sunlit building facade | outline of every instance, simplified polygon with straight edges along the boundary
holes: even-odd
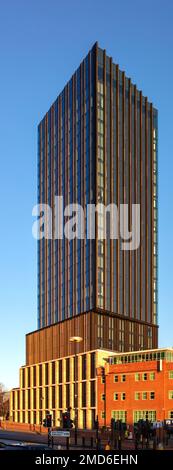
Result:
[[[104,375],[101,367],[98,372],[97,391],[97,410],[100,426],[109,425],[112,418],[116,420],[120,419],[125,423],[129,425],[133,425],[142,419],[147,419],[152,422],[162,422],[173,419],[173,348],[158,349],[142,351],[135,351],[128,353],[119,353],[107,359],[104,365]]]

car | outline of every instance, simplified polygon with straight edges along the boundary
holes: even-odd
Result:
[[[0,442],[0,450],[4,448],[5,447],[7,446],[5,444]]]
[[[12,443],[14,444],[8,443],[0,442],[0,450],[29,450],[41,452],[45,451],[49,451],[53,449],[47,446],[48,445],[33,443],[28,443],[30,444],[20,442],[18,443]]]
[[[0,451],[4,451],[5,449],[5,451],[12,450],[23,450],[22,446],[12,445],[1,443],[0,444]]]

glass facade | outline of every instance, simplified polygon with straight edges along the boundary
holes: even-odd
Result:
[[[106,56],[106,52],[98,48],[97,75],[97,163],[97,203],[103,203],[107,206],[112,203],[117,205],[128,204],[129,227],[131,227],[132,219],[132,204],[140,204],[140,247],[135,251],[123,251],[121,240],[110,240],[109,220],[106,220],[106,229],[104,225],[103,213],[99,212],[98,216],[97,267],[98,271],[97,302],[97,307],[128,317],[157,325],[157,190],[157,112],[152,105],[121,71],[117,65],[113,64],[112,59]],[[133,323],[129,332],[129,344],[133,351]],[[152,344],[152,338],[147,341]]]
[[[130,354],[119,355],[119,354],[114,357],[110,357],[109,359],[109,363],[112,364],[120,364],[133,363],[140,362],[157,361],[164,360],[167,362],[173,362],[173,352],[169,351],[162,350],[158,350],[147,353],[147,352]],[[154,380],[154,373],[150,373],[150,380]],[[143,380],[147,380],[147,375],[145,372],[143,375]],[[139,374],[136,374],[136,379],[134,380],[140,380]]]
[[[100,313],[105,312],[120,316],[116,341],[121,352],[128,349],[132,351],[137,344],[136,337],[138,331],[139,348],[157,346],[158,298],[158,219],[157,215],[158,201],[157,175],[158,169],[158,133],[157,112],[144,96],[137,89],[106,53],[95,45],[74,74],[41,122],[38,129],[38,203],[49,203],[52,209],[52,229],[54,234],[56,210],[54,196],[63,196],[63,211],[69,203],[80,204],[84,210],[84,232],[70,240],[63,234],[68,218],[63,214],[61,239],[48,240],[44,238],[38,242],[38,329],[92,310],[96,310]],[[123,250],[124,236],[118,232],[118,239],[111,238],[110,225],[111,215],[110,204],[115,204],[119,212],[121,204],[127,204],[128,230],[132,231],[133,218],[132,204],[140,204],[140,244],[137,250]],[[89,203],[99,205],[95,217],[95,239],[88,239],[86,207]],[[109,328],[109,348],[113,349],[115,341],[113,333],[113,321],[110,317]],[[98,316],[98,338],[101,348],[103,343],[101,332],[103,328],[102,321]],[[125,331],[124,319],[130,319],[128,331]],[[106,222],[104,215],[103,205],[106,205]],[[139,322],[136,330],[135,321]]]
[[[93,49],[87,56],[41,122],[38,129],[38,203],[49,204],[52,210],[52,229],[54,234],[55,208],[55,196],[63,196],[64,209],[69,204],[80,204],[83,208],[87,204],[95,203],[95,107],[95,53]],[[85,215],[84,230],[84,239],[78,239],[68,240],[64,233],[65,224],[68,219],[63,215],[63,234],[62,239],[56,239],[48,240],[44,238],[38,242],[38,329],[74,316],[79,313],[90,310],[95,306],[94,298],[95,292],[95,241],[87,239],[87,221]]]

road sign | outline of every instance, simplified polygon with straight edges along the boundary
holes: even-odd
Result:
[[[50,433],[52,437],[70,437],[70,431],[51,431],[51,433]]]

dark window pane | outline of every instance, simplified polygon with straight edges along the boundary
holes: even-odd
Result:
[[[59,388],[59,408],[62,408],[62,385],[60,385]]]
[[[46,387],[45,390],[45,407],[48,411],[48,387]]]
[[[45,366],[45,384],[48,385],[48,363],[46,363]]]
[[[32,408],[31,407],[30,404],[31,406],[30,399],[30,390],[28,390],[28,409]]]
[[[39,385],[42,386],[42,365],[40,365],[39,368]]]
[[[62,361],[59,361],[59,383],[62,383]]]
[[[68,357],[66,360],[66,382],[69,382],[70,380],[70,360]]]
[[[52,387],[52,408],[55,408],[55,387]]]
[[[90,383],[91,391],[90,395],[91,397],[91,407],[95,407],[95,381],[91,381]]]
[[[33,392],[33,408],[36,409],[36,389],[34,389]]]
[[[70,404],[70,386],[68,383],[66,386],[66,408],[69,408]]]
[[[82,380],[85,380],[86,378],[86,355],[83,355],[82,358]]]
[[[52,365],[52,384],[55,384],[55,362],[53,362]]]
[[[28,387],[30,387],[30,368],[27,369],[28,377]]]
[[[86,382],[82,382],[82,407],[86,407]]]
[[[95,377],[95,353],[91,353],[91,370],[90,377],[93,378]]]
[[[36,366],[34,366],[33,371],[33,385],[36,386]]]

